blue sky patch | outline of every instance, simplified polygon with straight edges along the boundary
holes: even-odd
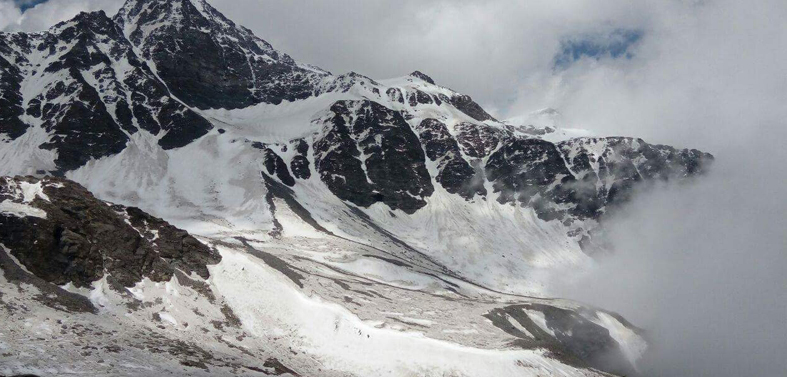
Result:
[[[554,58],[553,69],[558,70],[566,69],[574,63],[584,57],[598,60],[605,57],[630,59],[633,55],[630,48],[642,39],[644,32],[640,30],[621,29],[617,29],[609,33],[603,34],[586,34],[569,38],[562,41],[560,50]]]
[[[21,11],[24,12],[29,9],[34,7],[39,4],[47,2],[49,0],[14,0],[15,4],[20,7]]]

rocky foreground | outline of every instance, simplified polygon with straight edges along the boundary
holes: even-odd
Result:
[[[402,357],[424,358],[423,351],[444,353],[447,361],[425,361],[415,369],[430,375],[447,367],[473,375],[477,358],[485,354],[504,364],[484,367],[492,371],[547,371],[555,368],[571,375],[600,375],[593,368],[621,371],[632,369],[627,352],[644,352],[644,342],[636,329],[617,315],[563,301],[534,299],[504,295],[392,258],[378,250],[330,235],[322,239],[288,239],[270,245],[242,239],[198,239],[138,209],[99,201],[80,185],[62,178],[0,178],[0,256],[1,280],[0,373],[123,375],[173,374],[180,375],[356,375],[355,368],[368,371],[413,370]],[[329,260],[352,249],[403,278],[395,284],[361,276]],[[381,359],[357,360],[351,355],[336,354],[337,347],[357,348],[357,355],[374,355]],[[397,350],[399,343],[413,345],[413,350]],[[317,255],[309,248],[333,248]],[[450,358],[468,357],[469,366]]]

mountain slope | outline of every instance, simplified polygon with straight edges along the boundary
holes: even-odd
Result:
[[[570,375],[599,375],[596,369],[631,374],[645,347],[638,330],[618,316],[562,300],[547,299],[551,273],[591,265],[605,218],[648,183],[690,180],[706,171],[714,156],[699,151],[649,144],[637,138],[557,138],[548,129],[498,121],[469,97],[439,85],[422,72],[380,82],[356,73],[338,75],[296,61],[230,21],[203,0],[129,0],[113,19],[102,13],[84,13],[45,32],[0,34],[0,175],[60,175],[80,183],[99,198],[142,210],[108,206],[100,216],[127,218],[130,228],[111,219],[112,226],[126,229],[110,238],[42,198],[10,193],[2,199],[4,227],[28,236],[3,240],[8,256],[3,294],[44,312],[88,323],[91,314],[65,314],[36,300],[36,292],[12,293],[19,269],[42,280],[36,289],[57,290],[70,283],[81,306],[86,296],[108,331],[126,326],[137,330],[126,342],[150,328],[150,317],[165,338],[210,347],[203,352],[189,346],[177,348],[187,354],[211,356],[182,359],[187,370],[142,352],[118,353],[101,374],[145,374],[119,365],[131,358],[174,373],[190,374],[202,366],[226,375],[263,362],[260,373],[273,373],[279,364],[301,375],[430,375],[533,375],[562,371]],[[73,262],[71,254],[42,246],[61,243],[60,238],[31,242],[45,219],[81,229],[76,248],[88,264]],[[189,232],[210,248],[190,242],[160,260],[150,253],[156,232],[185,236],[143,210]],[[89,198],[89,193],[65,181],[20,178],[4,180],[8,192],[35,185],[51,200],[64,188]],[[131,271],[95,267],[104,258],[135,261]],[[146,309],[123,316],[131,295]],[[103,251],[87,244],[149,245]],[[202,283],[183,283],[180,273]],[[212,320],[237,326],[212,326]]]
[[[197,137],[204,135],[212,126],[209,122],[170,96],[169,91],[144,62],[135,55],[131,46],[115,23],[102,12],[80,14],[75,19],[57,25],[47,32],[28,34],[21,33],[0,35],[0,64],[7,67],[4,74],[14,79],[8,80],[11,91],[3,96],[13,96],[16,117],[8,118],[9,132],[5,132],[6,139],[33,148],[15,159],[21,166],[33,166],[39,164],[42,170],[61,172],[75,169],[89,161],[121,152],[134,134],[143,131],[152,135],[163,149],[182,147]],[[50,161],[53,152],[57,157]]]
[[[353,249],[369,256],[355,265],[377,261],[402,279],[392,285],[373,275],[362,276],[327,254],[317,259],[310,247],[332,245],[340,254],[347,241],[304,239],[262,244],[240,238],[233,241],[206,240],[208,247],[177,228],[138,209],[102,202],[77,184],[64,179],[19,177],[0,179],[0,290],[3,339],[0,366],[15,373],[89,373],[93,375],[142,375],[167,372],[178,375],[300,375],[441,374],[447,371],[461,375],[530,375],[558,372],[568,376],[597,376],[604,375],[587,367],[596,365],[627,370],[625,353],[642,351],[619,342],[618,333],[605,330],[611,322],[638,340],[636,330],[616,315],[564,301],[500,297],[458,280],[452,282],[418,272],[419,268],[385,258],[371,247],[356,245]],[[36,358],[36,350],[47,350],[48,358]],[[289,249],[278,257],[270,253],[277,248]],[[517,346],[506,350],[509,335]],[[352,307],[352,312],[333,301]],[[28,338],[31,330],[38,338]]]

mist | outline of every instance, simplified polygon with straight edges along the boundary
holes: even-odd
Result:
[[[717,158],[709,174],[687,182],[644,189],[626,206],[604,224],[613,252],[598,259],[594,267],[567,280],[563,274],[556,285],[554,293],[616,311],[646,331],[651,347],[638,367],[644,376],[787,376],[787,193],[787,147],[787,78],[781,65],[787,55],[787,29],[774,18],[786,15],[784,3],[770,2],[738,3],[730,1],[711,1],[687,8],[683,15],[668,11],[658,38],[646,37],[640,62],[610,65],[574,72],[573,91],[560,99],[571,115],[609,131],[622,130],[628,123],[643,138],[704,149]]]
[[[763,155],[741,151],[736,155],[723,157],[716,162],[712,173],[689,184],[653,188],[639,194],[636,200],[605,224],[609,240],[614,247],[612,253],[601,257],[594,268],[557,289],[563,295],[618,312],[645,330],[650,342],[649,353],[639,366],[645,376],[775,376],[787,373],[787,284],[787,236],[784,229],[787,212],[782,187],[774,186],[774,177],[782,178],[786,172],[780,160],[772,159],[771,170],[754,168],[763,162]]]

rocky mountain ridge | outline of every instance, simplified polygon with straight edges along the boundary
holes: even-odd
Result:
[[[469,200],[476,195],[487,196],[482,182],[489,181],[502,202],[517,202],[534,208],[543,219],[598,218],[607,204],[631,188],[631,182],[655,179],[681,179],[701,172],[713,156],[694,150],[680,150],[632,139],[568,140],[555,144],[521,132],[515,127],[498,122],[468,97],[436,85],[432,79],[419,71],[410,75],[402,86],[384,85],[357,74],[334,77],[325,71],[298,63],[227,19],[204,1],[129,1],[113,19],[100,12],[83,14],[46,32],[3,34],[0,38],[0,61],[5,103],[0,131],[8,144],[24,137],[34,150],[27,152],[25,165],[60,174],[79,168],[91,160],[115,155],[125,150],[137,132],[143,131],[164,150],[180,148],[207,134],[216,124],[198,109],[230,109],[300,100],[333,92],[360,92],[361,106],[339,101],[328,107],[335,117],[323,120],[335,129],[318,139],[304,140],[320,154],[332,148],[333,154],[315,159],[321,177],[336,196],[365,207],[378,202],[410,213],[422,207],[434,189],[426,171],[425,154],[440,165],[434,180],[452,193],[460,193]],[[350,116],[365,124],[351,125],[357,137],[343,136],[343,118]],[[406,160],[382,158],[387,148],[405,153]],[[399,160],[408,164],[395,174],[371,175],[392,168]],[[276,152],[269,148],[266,156],[276,160]],[[392,119],[394,123],[385,127],[383,119]],[[297,162],[303,171],[306,160]],[[343,192],[350,185],[353,192]]]

